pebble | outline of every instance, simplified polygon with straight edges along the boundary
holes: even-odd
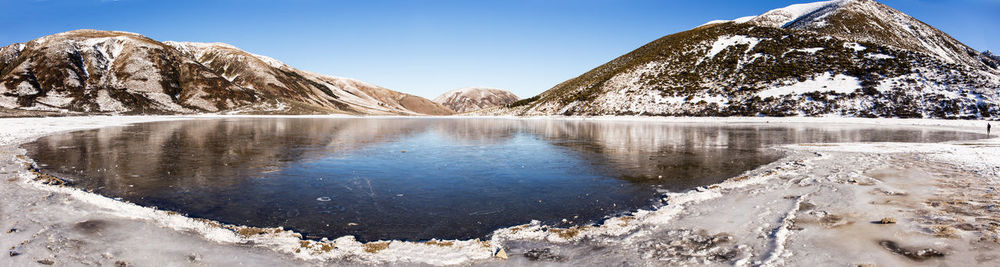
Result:
[[[507,254],[503,248],[498,248],[498,249],[494,254],[494,256],[501,259],[506,260],[508,259],[508,255]]]
[[[881,224],[895,224],[896,222],[896,220],[892,218],[886,217],[887,218],[883,218],[878,222]]]

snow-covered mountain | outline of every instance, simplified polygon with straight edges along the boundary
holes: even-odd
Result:
[[[713,21],[691,30],[663,37],[538,95],[504,107],[481,112],[491,114],[549,115],[588,115],[631,114],[697,116],[815,116],[827,114],[867,117],[916,117],[961,118],[1000,117],[1000,71],[996,60],[957,41],[946,34],[910,16],[872,0],[838,0],[788,6],[759,15],[726,21]]]
[[[433,101],[443,105],[458,113],[463,113],[498,106],[506,105],[517,101],[518,97],[512,93],[501,89],[481,87],[468,87],[447,92],[435,98]]]
[[[352,79],[326,76],[299,70],[271,58],[249,53],[230,45],[218,43],[161,42],[133,33],[90,30],[78,30],[48,36],[0,48],[0,108],[86,113],[159,114],[218,112],[304,114],[348,113],[353,114],[451,114],[447,108],[423,98],[390,90]]]
[[[982,61],[995,68],[1000,68],[1000,55],[995,54],[988,50],[983,52],[982,56],[986,58]]]

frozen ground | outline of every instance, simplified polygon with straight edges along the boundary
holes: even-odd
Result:
[[[603,225],[556,230],[535,223],[497,230],[491,240],[439,241],[415,243],[390,241],[362,244],[349,237],[320,242],[299,240],[298,234],[278,229],[246,228],[187,218],[178,214],[141,207],[62,186],[47,185],[26,167],[31,162],[17,145],[43,135],[64,131],[151,121],[206,118],[207,117],[85,117],[0,119],[0,246],[7,250],[0,261],[0,266],[28,266],[40,264],[71,265],[183,266],[194,265],[224,266],[239,265],[263,266],[357,264],[414,265],[478,264],[489,265],[744,265],[785,266],[874,264],[880,266],[917,265],[962,265],[1000,265],[1000,199],[997,190],[1000,173],[1000,139],[932,144],[874,143],[840,144],[795,144],[777,148],[788,152],[788,157],[717,185],[665,197],[666,207],[609,220]],[[645,118],[601,117],[560,119],[630,120],[717,123],[752,123],[783,122],[872,124],[886,127],[906,124],[983,132],[984,122],[972,121],[816,118]],[[894,224],[874,223],[889,217]]]

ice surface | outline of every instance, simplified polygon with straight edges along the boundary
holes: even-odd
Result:
[[[60,265],[215,265],[285,266],[290,265],[333,265],[375,263],[409,265],[413,264],[544,265],[754,265],[815,266],[872,264],[880,266],[921,265],[996,266],[1000,257],[998,229],[989,227],[996,219],[996,191],[1000,169],[1000,139],[924,144],[878,143],[788,145],[776,148],[788,152],[788,157],[713,186],[665,196],[666,207],[611,219],[603,224],[573,229],[550,228],[536,223],[498,230],[490,240],[434,240],[430,242],[387,242],[361,244],[348,237],[325,241],[302,241],[293,233],[278,229],[255,230],[217,224],[126,203],[67,187],[44,185],[32,180],[35,176],[24,169],[24,151],[13,146],[53,132],[162,120],[196,119],[200,117],[92,117],[0,119],[0,204],[0,245],[20,255],[4,258],[3,264],[26,266],[48,259]],[[557,118],[543,117],[526,119],[615,120],[692,123],[785,123],[877,125],[881,127],[908,126],[957,129],[985,134],[984,121],[826,118],[657,118],[635,117]],[[936,249],[945,256],[916,261],[879,245],[886,240],[898,244],[902,250]],[[893,217],[899,223],[888,225],[870,223],[885,217]],[[511,258],[507,261],[492,256],[502,247]]]

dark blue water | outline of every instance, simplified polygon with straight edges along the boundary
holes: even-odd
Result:
[[[768,147],[778,144],[809,142],[863,142],[876,141],[931,142],[979,138],[973,134],[905,128],[884,129],[868,127],[734,124],[724,125],[489,119],[359,118],[316,119],[312,118],[249,119],[244,118],[159,122],[75,132],[45,137],[24,146],[45,172],[67,178],[73,186],[140,204],[234,224],[264,227],[284,226],[314,238],[352,235],[363,241],[386,239],[475,238],[488,236],[493,230],[536,220],[564,226],[597,222],[605,217],[654,206],[664,191],[680,191],[718,182],[778,159],[781,153]]]

